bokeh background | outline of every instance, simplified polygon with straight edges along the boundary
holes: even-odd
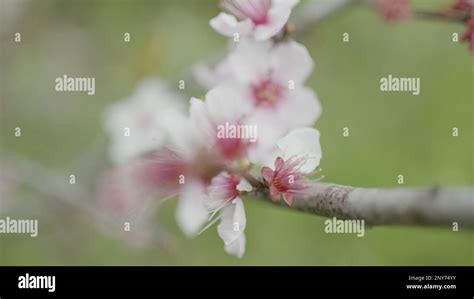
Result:
[[[131,94],[139,81],[150,76],[159,76],[177,87],[177,80],[189,78],[190,67],[197,62],[222,53],[227,40],[209,28],[208,21],[219,12],[218,1],[210,0],[153,1],[111,0],[62,1],[58,0],[24,1],[1,0],[1,111],[1,154],[5,165],[20,157],[31,161],[64,178],[64,186],[68,185],[69,174],[76,174],[78,182],[93,194],[97,178],[111,166],[106,155],[107,139],[102,129],[104,108]],[[465,44],[451,42],[452,33],[465,31],[464,25],[453,22],[418,20],[386,24],[370,6],[354,4],[295,36],[296,40],[305,45],[316,62],[316,68],[307,83],[317,91],[324,112],[315,126],[320,130],[323,153],[322,167],[325,181],[367,187],[397,187],[397,176],[403,173],[406,186],[455,185],[473,185],[473,88],[472,58]],[[84,211],[78,211],[76,204],[54,198],[29,186],[12,184],[1,200],[0,213],[3,217],[39,219],[40,231],[38,238],[16,235],[0,235],[0,265],[474,265],[474,232],[461,228],[457,233],[448,228],[393,227],[375,227],[367,231],[365,236],[324,234],[324,218],[305,214],[246,199],[247,225],[247,251],[242,260],[226,255],[214,226],[194,240],[186,239],[174,222],[175,201],[167,201],[153,217],[156,227],[167,231],[167,242],[138,246],[98,227]],[[54,92],[54,78],[64,75],[96,77],[96,94]],[[379,79],[388,75],[421,78],[421,94],[379,92]],[[415,6],[434,9],[449,5],[451,1],[413,1]],[[202,95],[203,91],[190,88],[182,92],[185,98]],[[22,43],[13,43],[14,32],[22,32]],[[123,42],[123,32],[131,32],[131,43]],[[22,127],[22,137],[14,137],[14,127]],[[350,137],[342,137],[342,127],[350,127]],[[350,43],[342,43],[343,32],[350,33]],[[453,126],[459,128],[459,137],[451,136]],[[84,202],[93,202],[95,198],[83,198]]]

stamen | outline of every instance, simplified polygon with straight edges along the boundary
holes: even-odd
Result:
[[[213,217],[214,217],[217,212],[218,212],[224,207],[228,204],[228,201],[224,201],[223,203],[212,211],[212,213],[209,218],[208,221],[211,221]]]
[[[198,235],[202,234],[205,231],[209,228],[221,218],[221,215],[219,215],[219,216],[214,219],[214,220],[210,222],[202,229],[200,230],[202,231],[199,231]]]

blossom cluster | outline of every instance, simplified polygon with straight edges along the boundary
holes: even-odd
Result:
[[[247,222],[244,205],[244,196],[258,187],[266,190],[273,201],[282,201],[291,206],[297,197],[309,190],[312,181],[307,177],[316,171],[321,158],[320,133],[312,127],[322,111],[314,90],[304,85],[306,80],[313,70],[314,63],[307,49],[292,39],[275,39],[286,27],[291,12],[298,0],[223,0],[222,5],[223,11],[210,21],[210,26],[220,33],[231,38],[231,46],[228,54],[212,68],[198,63],[193,70],[198,82],[208,90],[203,99],[190,98],[188,112],[182,105],[181,95],[158,79],[150,79],[142,83],[131,96],[111,106],[106,112],[105,127],[111,140],[110,157],[118,166],[105,180],[101,195],[104,204],[120,211],[127,217],[144,217],[151,203],[157,199],[178,198],[176,222],[187,236],[194,237],[218,221],[217,231],[224,244],[227,253],[240,257],[244,255],[246,243],[245,232]],[[245,131],[223,135],[217,129],[217,128],[254,128],[258,136],[246,136]]]

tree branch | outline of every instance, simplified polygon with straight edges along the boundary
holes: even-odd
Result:
[[[454,221],[461,227],[474,228],[474,188],[468,187],[459,187],[446,188],[442,187],[422,188],[405,188],[383,189],[359,188],[334,184],[315,183],[307,195],[298,197],[291,208],[313,214],[328,217],[336,217],[340,219],[363,219],[370,225],[412,225],[435,226],[452,226]],[[259,187],[255,193],[260,200],[272,202],[265,188]],[[286,205],[282,200],[274,204]]]

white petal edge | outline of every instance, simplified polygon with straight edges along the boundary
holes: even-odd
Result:
[[[222,35],[231,37],[236,33],[242,36],[246,36],[251,32],[253,28],[253,24],[251,20],[247,19],[242,21],[238,21],[234,16],[226,13],[221,12],[215,17],[211,19],[209,23],[211,27]]]
[[[253,188],[251,184],[246,180],[243,178],[242,178],[239,183],[236,187],[237,190],[240,191],[245,191],[249,192],[253,190]]]
[[[304,162],[301,166],[300,171],[304,173],[309,173],[315,170],[319,163],[322,156],[322,152],[319,140],[320,134],[317,129],[306,127],[308,128],[299,128],[292,131],[278,141],[277,144],[280,149],[283,153],[283,158],[286,162],[289,158],[299,157],[304,158]]]
[[[300,1],[297,0],[274,0],[270,9],[267,16],[269,20],[266,24],[256,26],[253,33],[254,38],[259,41],[265,40],[269,39],[278,33],[285,25],[287,23],[293,7]]]
[[[245,252],[246,246],[246,239],[245,234],[241,234],[235,241],[227,245],[225,245],[225,252],[231,255],[235,256],[239,258],[242,258]]]
[[[307,49],[302,45],[294,41],[288,41],[290,42],[283,43],[277,46],[271,54],[271,63],[274,75],[280,82],[287,87],[291,79],[295,85],[303,85],[308,76],[311,74],[314,68],[314,62]]]

